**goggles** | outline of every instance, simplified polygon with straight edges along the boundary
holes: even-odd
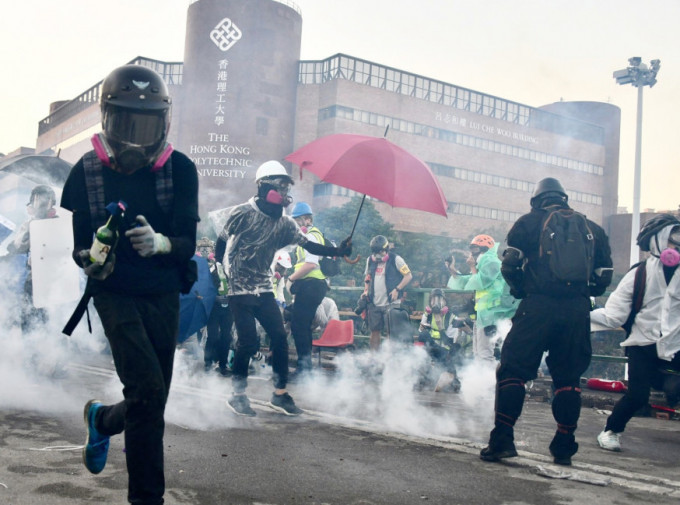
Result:
[[[674,228],[671,232],[668,238],[669,247],[672,245],[677,247],[680,246],[680,228]]]

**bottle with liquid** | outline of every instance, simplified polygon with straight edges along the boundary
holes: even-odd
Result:
[[[127,206],[123,201],[109,203],[106,208],[110,215],[108,221],[97,230],[93,243],[90,249],[90,260],[94,263],[101,265],[105,263],[110,254],[114,249],[118,239],[119,233],[119,226]]]

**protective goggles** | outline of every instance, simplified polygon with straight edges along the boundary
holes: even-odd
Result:
[[[668,238],[669,245],[680,246],[680,227],[675,227],[671,232]]]

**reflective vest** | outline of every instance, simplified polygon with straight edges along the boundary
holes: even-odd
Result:
[[[299,246],[296,249],[296,255],[297,261],[294,267],[294,271],[298,271],[305,262],[306,252],[303,247]],[[316,267],[305,275],[302,279],[316,279],[323,280],[327,278],[322,272],[318,264]],[[320,245],[325,245],[325,241],[323,235],[319,229],[313,226],[308,230],[307,235],[313,233]]]

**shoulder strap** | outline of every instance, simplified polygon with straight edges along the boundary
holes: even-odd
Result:
[[[167,214],[172,211],[172,207],[174,195],[173,186],[172,157],[168,156],[166,162],[155,172],[156,176],[156,195],[157,201],[163,212]]]
[[[105,208],[106,206],[102,171],[103,163],[94,151],[88,151],[83,157],[84,172],[91,220],[91,226],[95,230],[105,222],[107,218]]]
[[[84,172],[92,227],[96,229],[104,223],[107,219],[102,170],[103,164],[101,160],[97,155],[95,151],[89,151],[83,157]],[[155,169],[156,194],[157,202],[164,213],[168,214],[172,211],[172,207],[174,198],[172,165],[172,159],[169,155],[166,162],[161,166]]]
[[[626,321],[621,327],[626,331],[626,334],[630,334],[635,318],[642,306],[643,302],[646,284],[646,262],[644,261],[638,263],[631,268],[636,268],[634,283],[632,302],[631,311]]]

